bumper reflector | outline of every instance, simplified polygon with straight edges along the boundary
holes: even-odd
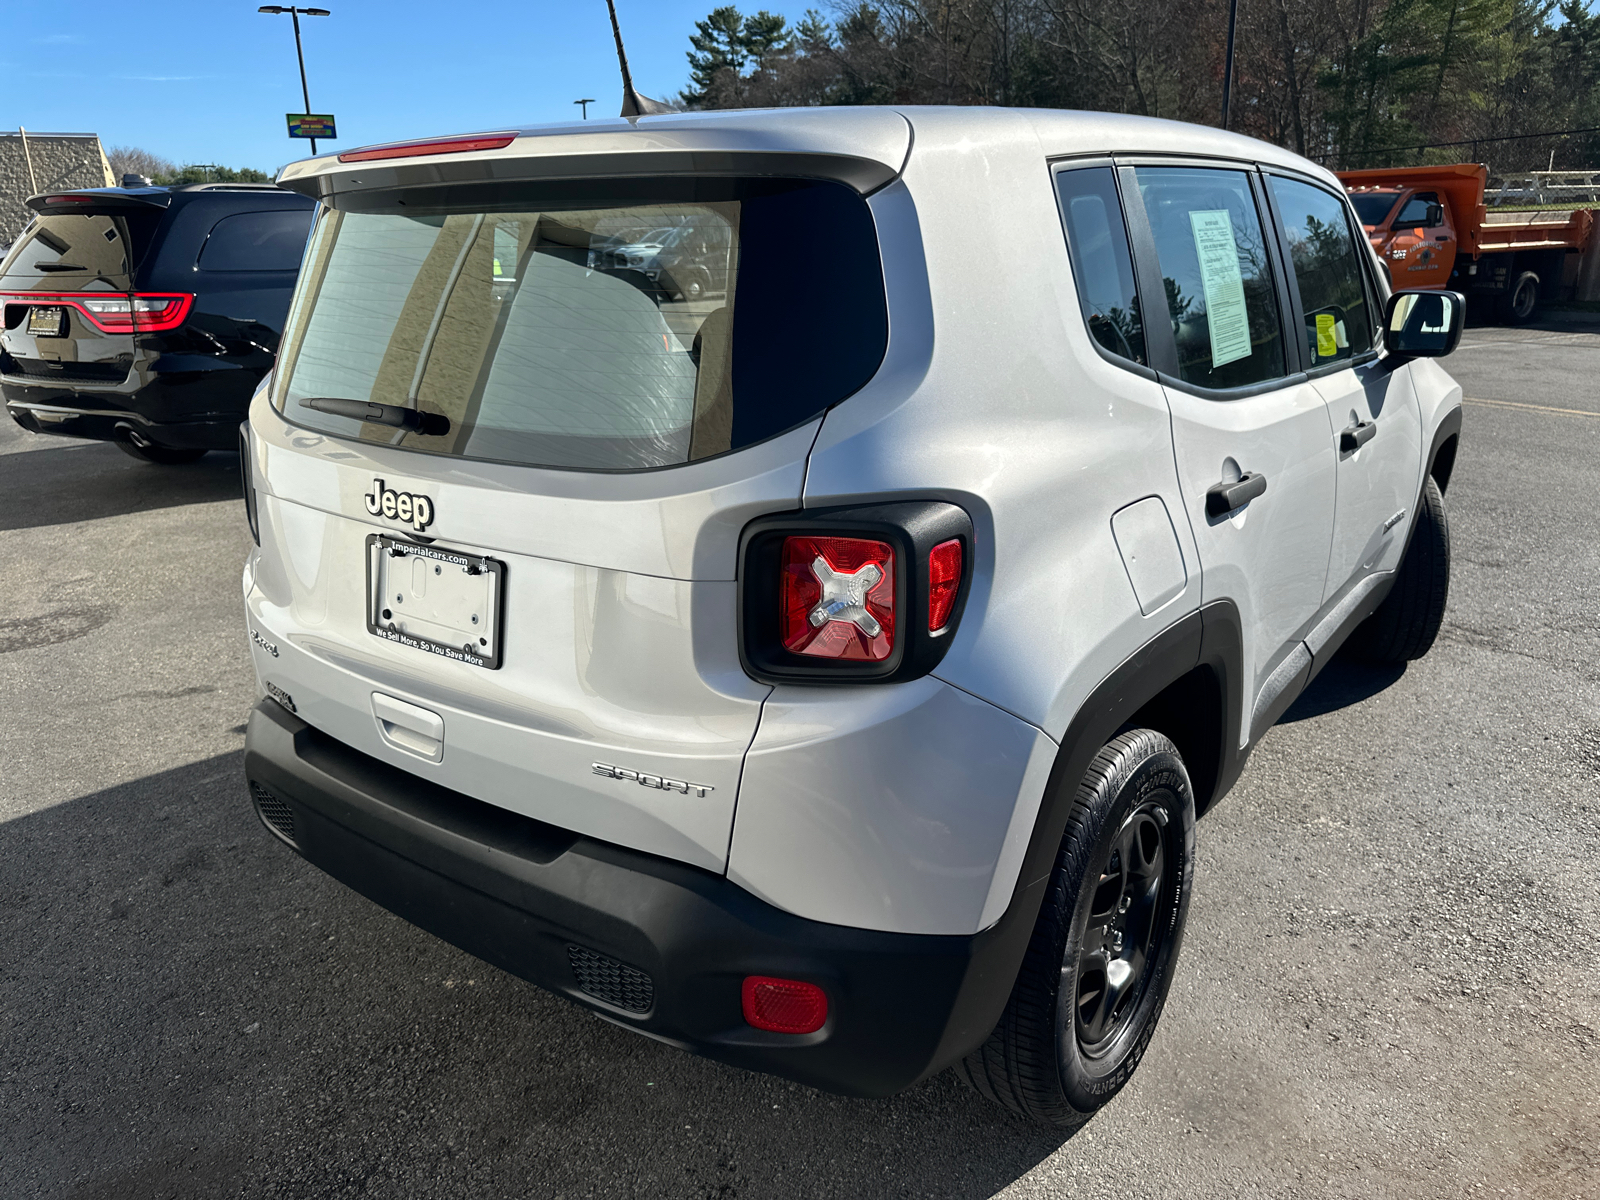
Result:
[[[751,976],[744,979],[742,987],[742,1004],[745,1021],[756,1028],[777,1033],[796,1034],[811,1033],[821,1028],[827,1020],[828,1004],[826,995],[820,987],[806,982],[769,977]]]

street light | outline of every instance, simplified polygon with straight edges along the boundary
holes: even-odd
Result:
[[[574,104],[582,106],[582,111],[583,119],[587,120],[587,104],[595,102],[594,98],[585,98],[573,101]]]
[[[292,16],[306,115],[310,114],[309,98],[298,17],[302,15],[323,17],[332,15],[329,10],[318,8],[303,8],[291,6],[266,5],[258,8],[258,13],[271,14],[282,14],[287,13]],[[312,156],[316,154],[316,139],[310,139]]]

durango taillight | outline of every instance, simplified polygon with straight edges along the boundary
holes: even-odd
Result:
[[[188,316],[194,299],[193,293],[53,293],[29,292],[0,295],[0,305],[56,306],[72,308],[100,331],[108,333],[160,332],[179,328]]]
[[[741,549],[740,582],[741,661],[749,675],[764,682],[829,684],[906,681],[929,673],[946,653],[960,617],[969,571],[972,524],[965,511],[944,501],[913,501],[845,508],[823,509],[759,518],[746,527]]]
[[[781,619],[783,647],[793,653],[835,660],[881,662],[893,651],[895,628],[895,552],[889,544],[876,540],[842,537],[787,537],[782,551]]]

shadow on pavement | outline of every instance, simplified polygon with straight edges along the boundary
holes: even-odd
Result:
[[[0,1195],[88,1198],[393,1195],[433,1196],[990,1197],[1056,1151],[1064,1137],[1012,1119],[945,1074],[889,1101],[851,1101],[699,1059],[618,1029],[564,1001],[505,975],[398,920],[305,864],[261,829],[248,804],[237,752],[178,768],[0,824],[0,1112]]]
[[[1279,724],[1295,722],[1319,716],[1360,703],[1393,685],[1402,677],[1406,669],[1404,665],[1375,665],[1355,661],[1340,653],[1330,662],[1279,720]]]
[[[80,522],[139,511],[239,498],[241,493],[238,455],[230,452],[212,452],[191,465],[165,466],[136,460],[106,442],[25,451],[0,457],[0,531]]]

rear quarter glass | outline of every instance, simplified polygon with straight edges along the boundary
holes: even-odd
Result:
[[[224,216],[212,227],[202,246],[195,267],[200,272],[264,272],[293,271],[299,268],[314,214],[310,208],[286,210],[239,212]]]
[[[324,211],[313,232],[286,332],[275,404],[289,420],[332,434],[439,455],[518,464],[596,470],[639,470],[696,461],[754,444],[812,419],[862,387],[878,369],[887,344],[887,313],[875,228],[865,200],[843,185],[814,181],[701,179],[661,197],[565,185],[559,193],[452,197],[435,190],[402,205],[403,194],[363,210]],[[413,408],[445,418],[448,428],[405,432],[317,410],[304,402],[318,398],[350,399]]]

